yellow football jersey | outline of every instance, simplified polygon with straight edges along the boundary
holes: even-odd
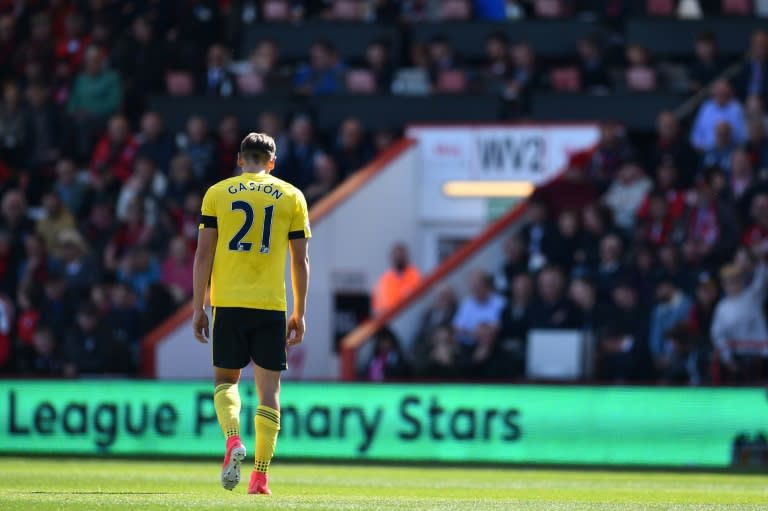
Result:
[[[238,307],[286,311],[285,266],[289,240],[311,237],[306,201],[302,193],[292,185],[268,174],[242,173],[244,174],[223,180],[210,187],[203,198],[202,205],[200,228],[217,228],[218,238],[214,259],[211,280],[211,303],[217,307]]]

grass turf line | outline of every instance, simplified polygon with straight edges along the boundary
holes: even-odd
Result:
[[[404,509],[411,511],[497,510],[536,511],[592,511],[657,510],[661,511],[768,510],[768,478],[758,475],[703,474],[699,473],[562,471],[552,470],[431,468],[294,464],[275,464],[271,471],[272,497],[246,495],[250,466],[244,466],[243,481],[232,493],[219,488],[219,463],[206,462],[0,458],[0,507],[3,511],[160,510],[202,510],[219,511],[223,509],[329,511],[387,511]]]

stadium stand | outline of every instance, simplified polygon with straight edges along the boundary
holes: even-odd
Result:
[[[524,307],[562,306],[575,323],[589,322],[599,339],[597,378],[605,381],[740,382],[765,377],[764,349],[765,315],[761,308],[751,311],[761,330],[729,332],[743,308],[732,306],[750,290],[762,293],[760,257],[768,234],[766,191],[768,160],[764,109],[768,94],[768,42],[760,9],[752,13],[751,2],[699,2],[703,18],[680,20],[672,2],[447,1],[441,9],[434,2],[224,1],[156,2],[0,1],[0,194],[0,371],[9,374],[75,377],[82,374],[140,374],[140,341],[189,300],[185,278],[193,254],[201,195],[209,183],[232,174],[237,144],[244,133],[258,128],[276,137],[280,159],[275,173],[321,198],[395,141],[409,122],[420,121],[596,120],[623,125],[625,134],[606,128],[596,150],[571,161],[603,201],[591,202],[579,212],[557,211],[562,191],[542,189],[532,199],[543,216],[521,231],[526,257],[508,261],[507,286],[519,276]],[[719,77],[725,72],[735,92],[731,112],[716,97],[705,126],[715,143],[699,153],[689,147],[688,132],[711,83],[694,85],[696,76]],[[706,33],[720,52],[709,73],[698,74],[696,44]],[[639,316],[621,325],[603,321],[605,310],[625,309],[635,299]],[[392,376],[417,375],[425,363],[407,352]],[[481,376],[503,379],[521,377],[523,369],[486,371]],[[454,346],[450,327],[435,335],[440,350]],[[457,359],[452,377],[479,377]],[[483,345],[493,354],[502,344],[495,331]],[[382,333],[381,345],[396,350],[397,341]],[[749,272],[754,288],[737,288]],[[543,272],[541,259],[560,268]],[[564,246],[574,247],[572,260],[561,252]],[[629,336],[637,350],[624,350]],[[389,378],[381,369],[366,373]]]

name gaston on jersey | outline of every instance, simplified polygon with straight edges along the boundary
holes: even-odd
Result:
[[[232,195],[236,194],[243,191],[255,191],[264,193],[273,197],[276,199],[280,199],[285,193],[271,184],[267,184],[259,183],[251,180],[244,183],[242,182],[236,184],[232,184],[227,187],[227,191]]]

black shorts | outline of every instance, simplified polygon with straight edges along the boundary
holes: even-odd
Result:
[[[213,348],[213,365],[220,368],[231,369],[241,369],[247,366],[251,360],[258,366],[268,370],[281,371],[287,369],[286,337],[286,312],[280,311],[231,307],[214,307],[213,312],[212,340]]]

